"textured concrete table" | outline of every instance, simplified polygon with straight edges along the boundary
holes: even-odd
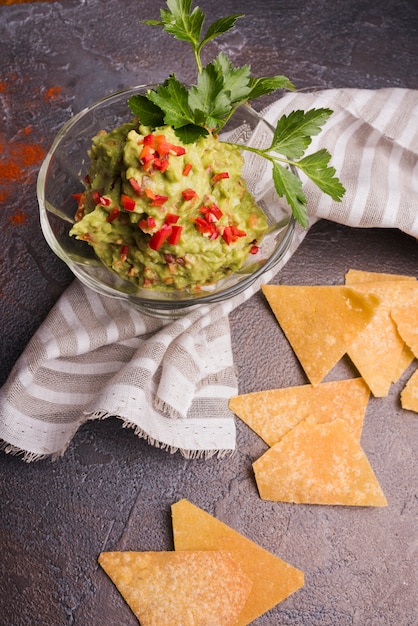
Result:
[[[184,496],[267,549],[305,572],[305,587],[256,621],[258,626],[415,626],[418,622],[418,510],[417,469],[418,417],[399,408],[399,391],[411,368],[386,398],[369,401],[362,442],[390,504],[384,510],[263,503],[258,496],[250,465],[266,447],[243,423],[237,423],[237,453],[230,459],[190,460],[155,449],[111,419],[82,426],[62,459],[29,464],[0,452],[0,623],[5,626],[64,625],[89,626],[134,626],[136,620],[96,563],[101,549],[171,550],[170,505]],[[38,223],[35,184],[37,169],[58,128],[75,112],[105,94],[130,85],[162,80],[171,71],[184,80],[193,79],[193,67],[182,43],[169,50],[166,37],[139,24],[140,19],[158,16],[159,5],[141,0],[71,0],[59,2],[19,3],[0,7],[0,146],[0,291],[1,345],[0,384],[4,382],[13,364],[56,299],[73,278],[44,242]],[[257,2],[202,0],[201,7],[214,16],[243,12],[248,15],[220,45],[236,64],[252,63],[254,74],[284,73],[300,87],[418,87],[418,10],[412,0],[370,3],[359,0],[328,0],[318,1],[261,0]],[[288,284],[338,284],[349,267],[416,275],[418,264],[417,242],[396,231],[356,230],[320,221],[276,279]],[[304,375],[260,293],[231,314],[233,345],[241,392],[305,383]],[[348,362],[340,363],[337,374],[355,375]]]

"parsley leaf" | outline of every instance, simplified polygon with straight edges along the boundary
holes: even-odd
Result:
[[[331,155],[324,147],[318,151],[312,154],[306,156],[298,161],[297,165],[323,192],[332,197],[333,200],[340,201],[345,193],[345,189],[338,179],[335,175],[336,171],[334,167],[328,165]]]
[[[284,115],[278,121],[270,149],[276,151],[290,159],[300,158],[311,143],[311,137],[319,133],[323,124],[324,124],[332,113],[331,109],[312,109],[306,112],[299,110],[291,112],[288,116]]]
[[[220,53],[213,63],[217,71],[219,76],[222,76],[224,90],[228,92],[229,97],[231,104],[233,104],[247,100],[248,100],[250,91],[249,87],[251,78],[251,69],[249,65],[246,65],[238,68],[234,68],[226,54]]]
[[[168,10],[160,9],[160,21],[156,20],[145,20],[144,23],[153,26],[162,26],[165,31],[180,40],[190,42],[194,47],[199,44],[202,28],[205,16],[198,6],[191,12],[192,0],[167,0],[167,4]]]
[[[277,194],[281,197],[285,197],[287,200],[292,210],[294,216],[300,224],[304,227],[308,226],[307,200],[302,188],[302,184],[300,178],[294,174],[290,170],[275,162],[273,164],[273,180]]]
[[[249,83],[250,91],[248,95],[248,100],[255,99],[263,95],[266,95],[280,89],[284,89],[292,91],[296,91],[295,87],[286,76],[279,75],[277,76],[271,77],[251,78]]]
[[[137,94],[128,99],[128,105],[134,115],[140,119],[141,123],[147,126],[156,127],[163,125],[164,121],[164,112],[146,96],[139,94]]]
[[[174,128],[178,128],[187,124],[196,122],[188,102],[188,93],[187,88],[173,75],[171,75],[163,84],[158,86],[155,90],[148,90],[147,97],[164,112],[164,123]]]
[[[236,14],[220,19],[210,25],[203,39],[200,44],[201,49],[204,45],[217,36],[223,34],[232,29],[238,19],[244,15],[242,14]]]

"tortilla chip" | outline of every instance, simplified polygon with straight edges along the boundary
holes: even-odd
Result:
[[[322,424],[310,423],[308,418],[289,432],[252,465],[261,499],[284,502],[312,504],[362,506],[386,506],[387,502],[366,456],[359,443],[343,421],[337,420]]]
[[[405,344],[403,347],[397,366],[394,370],[394,376],[392,382],[395,383],[400,379],[403,374],[413,361],[415,357],[409,347]]]
[[[278,321],[308,377],[311,384],[318,385],[326,375],[343,356],[359,333],[367,326],[378,308],[379,300],[376,296],[362,293],[345,286],[307,286],[263,285],[262,289]]]
[[[306,385],[249,393],[230,398],[229,408],[265,441],[270,446],[274,445],[291,429],[310,415],[318,423],[328,422],[337,418],[345,421],[356,438],[360,439],[364,418],[370,394],[370,390],[361,377],[360,378],[322,383],[318,386]]]
[[[99,555],[99,563],[111,579],[140,622],[142,626],[171,626],[175,625],[190,626],[235,626],[238,617],[249,595],[252,583],[227,552],[106,552]]]
[[[409,380],[404,388],[401,393],[401,404],[404,409],[413,411],[418,413],[418,370],[416,370]]]
[[[365,293],[377,295],[382,302],[370,323],[358,336],[348,350],[348,355],[370,388],[375,397],[383,397],[388,395],[392,383],[398,381],[400,365],[405,357],[405,345],[391,316],[391,310],[395,306],[418,302],[418,282],[407,280],[380,280],[373,282],[360,282],[353,285],[356,289]]]
[[[396,306],[391,309],[391,316],[395,323],[398,331],[401,337],[412,352],[414,356],[418,358],[418,302],[417,304],[406,306]]]
[[[387,281],[398,280],[409,280],[416,281],[416,277],[412,276],[386,273],[365,271],[363,270],[350,269],[345,276],[345,282],[352,285],[359,282]]]
[[[245,606],[237,621],[235,626],[245,626],[286,598],[304,585],[304,573],[288,564],[191,503],[186,500],[182,500],[172,505],[173,532],[175,549],[180,551],[195,550],[228,550],[232,558],[237,562],[253,584],[251,591]]]

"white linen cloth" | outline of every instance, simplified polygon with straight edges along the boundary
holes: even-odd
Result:
[[[228,399],[238,392],[231,347],[228,314],[274,276],[292,255],[308,231],[298,226],[290,248],[282,262],[245,292],[224,303],[198,308],[178,320],[165,321],[144,315],[122,301],[101,296],[85,287],[76,279],[61,297],[19,358],[0,393],[0,439],[6,452],[21,453],[25,461],[63,454],[77,430],[86,420],[116,416],[152,444],[190,456],[225,454],[235,449],[234,415],[228,409]],[[321,193],[310,181],[302,180],[309,204],[310,225],[322,218],[357,227],[395,227],[418,239],[418,91],[396,88],[379,90],[335,89],[306,93],[289,93],[269,107],[264,116],[272,122],[296,109],[330,107],[334,113],[319,135],[314,138],[308,153],[326,146],[332,155],[332,163],[347,191],[340,204]]]

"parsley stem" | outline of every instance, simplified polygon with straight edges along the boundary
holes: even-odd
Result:
[[[239,149],[244,150],[255,153],[261,157],[266,159],[272,162],[272,163],[277,162],[285,163],[291,166],[298,167],[298,163],[294,161],[289,160],[282,156],[273,156],[269,151],[269,149],[259,149],[249,146],[243,144],[239,144],[231,142],[226,141],[222,143],[225,143],[234,146],[238,147]]]

